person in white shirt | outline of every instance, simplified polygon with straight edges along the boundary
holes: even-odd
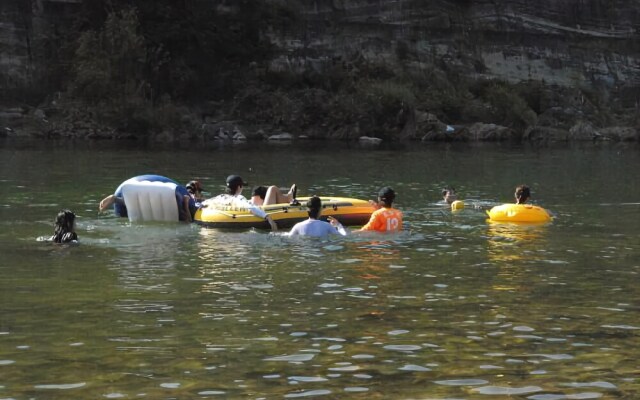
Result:
[[[297,223],[288,234],[288,236],[294,236],[298,235],[302,236],[323,237],[334,234],[338,234],[346,236],[347,232],[339,221],[332,217],[328,217],[330,222],[326,222],[318,219],[320,216],[322,208],[321,200],[318,196],[313,196],[307,201],[306,205],[308,209],[309,218],[307,220]]]
[[[262,209],[248,201],[242,194],[242,190],[247,184],[239,175],[231,175],[226,178],[227,193],[219,195],[205,202],[221,206],[229,206],[248,209],[252,214],[267,221],[273,231],[278,230],[277,225],[273,219]]]

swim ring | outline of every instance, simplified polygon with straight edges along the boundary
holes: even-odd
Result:
[[[494,207],[489,211],[487,211],[490,221],[499,222],[513,222],[536,223],[547,222],[551,220],[550,214],[543,208],[538,206],[527,204],[503,204]]]
[[[186,219],[181,210],[184,196],[189,196],[187,189],[173,180],[163,176],[150,174],[132,177],[119,185],[114,194],[116,201],[113,206],[116,216],[129,218],[131,222],[142,221],[177,221]],[[191,212],[195,213],[195,205],[194,200],[190,198],[189,205]]]
[[[253,215],[248,209],[239,207],[218,206],[211,202],[205,201],[202,208],[197,210],[194,217],[194,222],[207,227],[226,228],[259,228],[270,229],[269,223],[264,220]],[[374,210],[373,206],[368,201],[359,199],[336,197],[321,197],[322,207],[321,219],[325,220],[329,216],[336,218],[345,226],[364,225],[369,219]],[[261,207],[277,224],[279,228],[288,228],[299,222],[308,218],[306,203],[309,197],[298,197],[299,205],[292,205],[287,203],[270,205]]]
[[[464,202],[460,200],[456,200],[451,203],[451,209],[453,212],[462,210],[466,207],[465,206]]]

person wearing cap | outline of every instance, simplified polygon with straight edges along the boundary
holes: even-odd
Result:
[[[383,187],[378,194],[378,201],[375,206],[379,208],[371,214],[370,221],[359,230],[362,231],[395,232],[402,230],[402,219],[403,215],[401,211],[393,208],[392,205],[395,198],[395,191],[389,187]]]
[[[225,194],[221,194],[206,201],[221,206],[230,206],[242,208],[245,208],[257,217],[265,219],[269,224],[273,231],[277,231],[277,225],[269,215],[262,209],[248,201],[242,194],[242,190],[247,184],[239,175],[229,175],[226,180],[226,185],[227,189]]]
[[[300,236],[323,237],[335,234],[346,236],[347,232],[340,222],[336,219],[332,217],[328,217],[329,223],[318,219],[321,215],[322,205],[321,200],[318,196],[313,196],[306,203],[309,218],[296,224],[287,235],[292,236],[300,235]]]

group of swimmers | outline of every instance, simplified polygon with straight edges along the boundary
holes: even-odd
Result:
[[[286,203],[299,205],[296,199],[297,187],[294,183],[288,193],[284,193],[276,186],[258,186],[253,188],[250,201],[241,194],[247,184],[239,175],[229,175],[226,180],[226,192],[210,199],[205,199],[201,182],[193,180],[186,184],[186,195],[176,189],[176,199],[181,221],[191,222],[196,210],[210,205],[221,206],[229,206],[246,209],[254,215],[265,220],[273,231],[279,230],[277,224],[260,206]],[[385,186],[378,192],[377,201],[369,201],[375,210],[366,224],[355,232],[372,231],[391,233],[401,231],[403,224],[403,212],[392,207],[397,193],[391,188]],[[322,203],[320,197],[312,196],[306,203],[308,219],[298,223],[286,234],[290,236],[305,236],[320,237],[337,234],[345,236],[349,233],[336,218],[328,217],[327,221],[321,220]],[[61,210],[56,217],[54,233],[50,240],[60,244],[79,240],[75,228],[75,214],[69,210]],[[106,197],[99,203],[99,210],[103,211],[113,205],[118,216],[126,216],[126,206],[117,189],[115,194]],[[517,204],[525,204],[530,196],[530,189],[525,185],[518,185],[515,190],[514,196]],[[442,192],[444,202],[453,205],[458,202],[455,188],[447,187]],[[169,178],[158,177],[172,182]]]
[[[243,188],[248,185],[239,175],[229,175],[226,180],[226,192],[211,199],[203,201],[201,206],[205,207],[211,204],[224,207],[229,206],[246,209],[257,217],[265,219],[274,232],[278,229],[277,224],[260,206],[285,203],[297,203],[296,197],[297,187],[293,185],[288,193],[284,194],[277,187],[273,186],[266,188],[259,186],[253,189],[251,201],[242,196]],[[346,235],[348,232],[336,218],[329,217],[327,222],[320,219],[322,204],[320,197],[314,196],[307,201],[306,205],[309,218],[296,224],[287,235],[292,236],[298,235],[320,237],[332,234]],[[372,214],[369,222],[360,229],[360,231],[399,232],[402,228],[402,212],[392,207],[395,196],[394,190],[388,187],[383,187],[378,194],[378,201],[371,204],[377,209]]]
[[[442,194],[444,202],[452,206],[452,210],[460,209],[454,205],[461,202],[457,198],[455,188],[449,186],[443,189]],[[515,199],[515,204],[525,204],[530,197],[530,188],[525,185],[518,185],[515,189],[514,195]]]
[[[247,199],[242,195],[243,189],[247,184],[239,175],[229,175],[226,180],[226,192],[210,199],[204,199],[202,184],[196,180],[190,181],[186,186],[186,195],[176,188],[176,202],[179,212],[179,217],[181,221],[191,222],[196,210],[210,205],[221,206],[230,206],[246,209],[257,217],[265,219],[273,231],[279,230],[277,224],[261,207],[265,205],[286,203],[297,205],[301,204],[296,200],[297,187],[294,183],[288,193],[284,193],[276,186],[258,186],[253,189],[251,199]],[[384,187],[379,191],[377,202],[369,201],[375,209],[369,220],[359,231],[397,232],[402,230],[402,212],[392,207],[395,196],[395,191],[389,187]],[[321,220],[322,203],[320,197],[314,196],[307,201],[306,205],[309,218],[295,225],[287,235],[292,236],[307,236],[320,237],[333,234],[345,235],[349,233],[336,218],[329,217],[328,222]],[[61,210],[56,219],[54,234],[49,240],[59,243],[68,243],[78,239],[75,229],[75,214],[69,210]],[[99,212],[113,206],[117,216],[127,217],[126,205],[120,189],[122,184],[113,195],[109,195],[100,201]],[[168,178],[153,176],[171,182]],[[147,176],[136,177],[141,180]]]

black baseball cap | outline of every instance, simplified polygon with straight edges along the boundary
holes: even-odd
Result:
[[[243,180],[240,176],[236,175],[231,175],[227,177],[226,182],[226,186],[229,188],[236,188],[240,186],[245,186],[249,185],[245,182]]]
[[[392,188],[388,187],[384,187],[379,191],[378,196],[379,198],[388,202],[392,202],[395,198],[396,195],[394,190]]]

